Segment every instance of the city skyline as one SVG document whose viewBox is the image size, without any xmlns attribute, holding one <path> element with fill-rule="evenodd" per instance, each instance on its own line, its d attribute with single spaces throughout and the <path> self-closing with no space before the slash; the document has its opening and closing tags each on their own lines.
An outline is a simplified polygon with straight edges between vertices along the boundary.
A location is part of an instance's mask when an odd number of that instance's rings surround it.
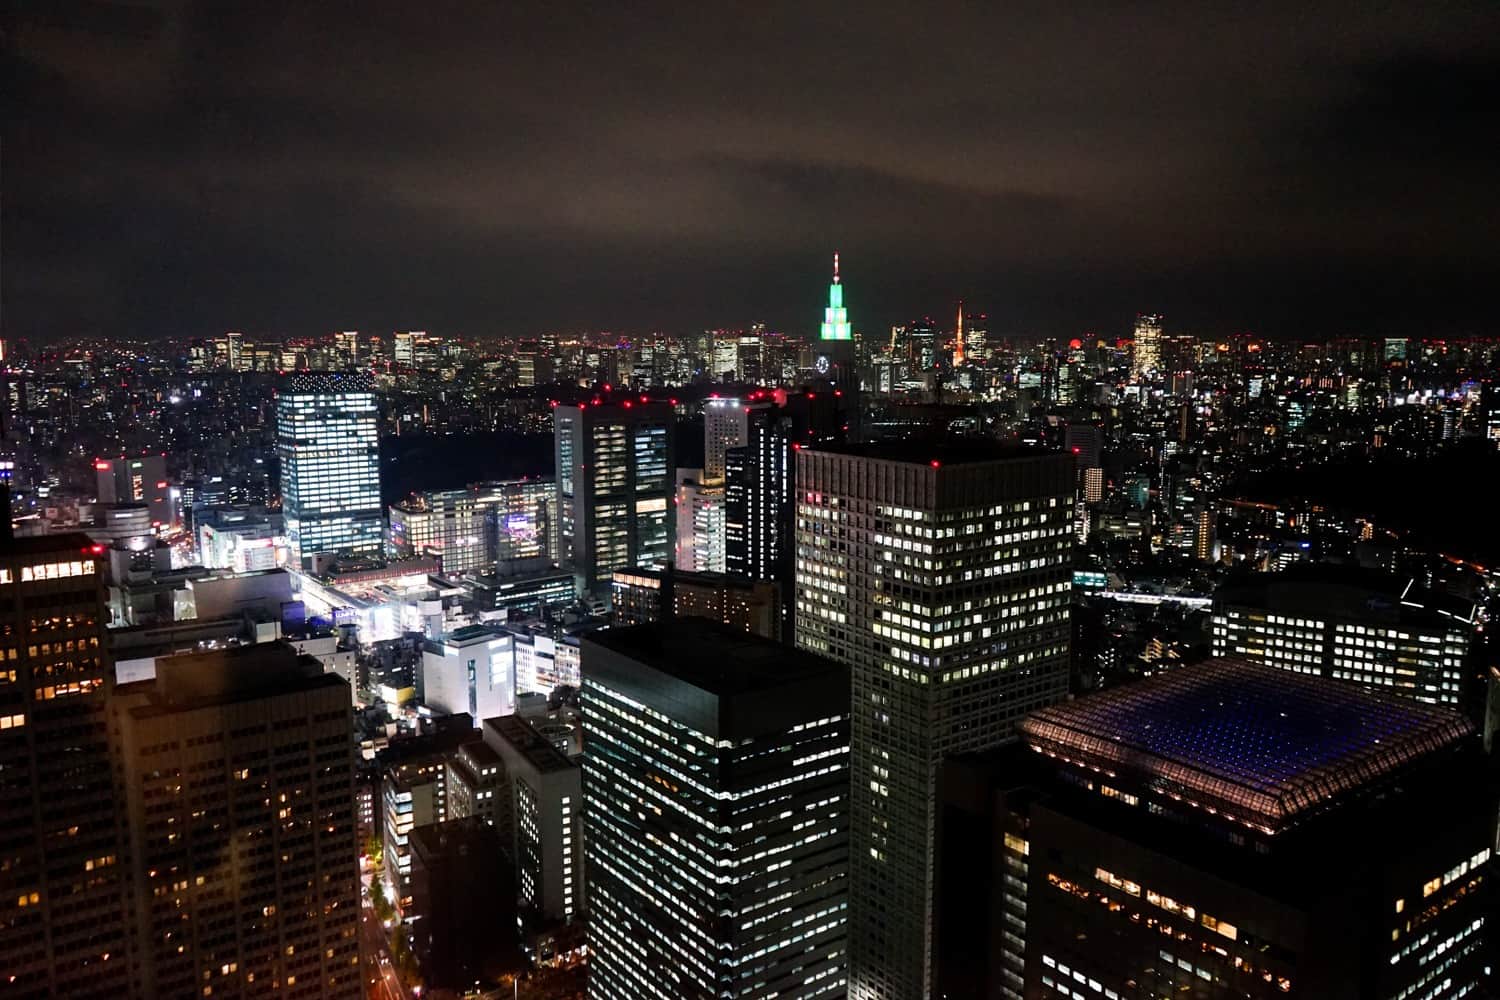
<svg viewBox="0 0 1500 1000">
<path fill-rule="evenodd" d="M 7 122 L 8 336 L 200 336 L 223 329 L 307 331 L 390 327 L 514 334 L 549 328 L 690 328 L 756 318 L 789 330 L 804 322 L 825 254 L 839 248 L 860 291 L 849 305 L 856 325 L 873 330 L 965 300 L 986 307 L 997 328 L 1081 333 L 1157 310 L 1184 329 L 1300 337 L 1316 333 L 1483 332 L 1497 263 L 1486 236 L 1497 217 L 1483 142 L 1498 59 L 1493 6 L 1457 4 L 1438 19 L 1415 9 L 1116 11 L 949 11 L 915 20 L 898 9 L 780 9 L 714 20 L 667 7 L 567 14 L 459 8 L 466 16 L 416 23 L 407 5 L 364 4 L 360 15 L 305 5 L 237 13 L 189 2 L 76 10 L 42 4 L 22 10 L 8 50 L 17 68 Z M 549 61 L 567 51 L 566 75 Z"/>
<path fill-rule="evenodd" d="M 0 281 L 0 1000 L 315 1000 L 1500 1000 L 1500 517 L 1500 336 L 1488 295 L 1500 280 L 1492 142 L 1500 82 L 1500 5 L 980 4 L 575 5 L 23 0 L 6 20 Z"/>
</svg>

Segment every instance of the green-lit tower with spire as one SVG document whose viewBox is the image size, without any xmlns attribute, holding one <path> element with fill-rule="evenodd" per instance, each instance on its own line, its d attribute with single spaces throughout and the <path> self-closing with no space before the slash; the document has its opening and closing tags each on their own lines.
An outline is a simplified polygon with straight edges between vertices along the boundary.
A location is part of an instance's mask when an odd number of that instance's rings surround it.
<svg viewBox="0 0 1500 1000">
<path fill-rule="evenodd" d="M 833 256 L 833 275 L 818 339 L 814 345 L 817 381 L 825 381 L 840 399 L 839 408 L 845 433 L 850 441 L 861 441 L 862 412 L 855 340 L 843 296 L 844 289 L 840 273 L 840 256 L 836 251 Z"/>
<path fill-rule="evenodd" d="M 852 330 L 843 301 L 843 287 L 841 283 L 839 269 L 839 254 L 835 252 L 833 258 L 833 277 L 829 289 L 829 299 L 820 333 L 820 341 L 853 341 Z"/>
</svg>

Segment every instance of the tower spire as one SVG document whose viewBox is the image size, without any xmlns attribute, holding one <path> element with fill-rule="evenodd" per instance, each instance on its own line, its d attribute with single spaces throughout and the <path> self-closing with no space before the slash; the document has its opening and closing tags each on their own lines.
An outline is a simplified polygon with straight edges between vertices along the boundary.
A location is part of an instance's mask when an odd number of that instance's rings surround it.
<svg viewBox="0 0 1500 1000">
<path fill-rule="evenodd" d="M 852 331 L 848 318 L 848 314 L 843 301 L 843 293 L 839 268 L 839 253 L 834 252 L 834 267 L 832 281 L 829 287 L 829 299 L 821 329 L 819 339 L 824 341 L 835 340 L 843 341 L 852 340 Z"/>
<path fill-rule="evenodd" d="M 963 365 L 965 357 L 964 324 L 963 304 L 961 299 L 958 303 L 957 315 L 956 342 L 953 360 L 954 366 Z"/>
</svg>

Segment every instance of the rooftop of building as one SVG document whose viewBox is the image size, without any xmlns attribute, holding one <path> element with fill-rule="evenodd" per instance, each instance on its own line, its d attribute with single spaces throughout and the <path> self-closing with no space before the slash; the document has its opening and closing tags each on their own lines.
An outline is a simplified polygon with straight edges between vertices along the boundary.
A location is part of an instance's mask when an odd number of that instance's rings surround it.
<svg viewBox="0 0 1500 1000">
<path fill-rule="evenodd" d="M 1475 610 L 1474 602 L 1421 588 L 1412 578 L 1355 566 L 1323 564 L 1298 565 L 1278 573 L 1254 574 L 1247 579 L 1223 586 L 1214 595 L 1215 605 L 1244 606 L 1323 619 L 1374 619 L 1437 627 L 1467 626 L 1473 623 Z"/>
<path fill-rule="evenodd" d="M 1473 731 L 1469 722 L 1456 713 L 1406 700 L 1373 694 L 1347 682 L 1302 675 L 1235 658 L 1219 658 L 1036 712 L 1020 725 L 1023 738 L 1032 749 L 1104 775 L 1122 775 L 1224 818 L 1273 834 L 1295 823 L 1299 815 L 1374 782 L 1427 755 L 1461 742 Z"/>
<path fill-rule="evenodd" d="M 550 773 L 573 768 L 578 766 L 558 749 L 527 720 L 518 715 L 506 715 L 485 720 L 485 726 L 501 737 L 540 773 Z"/>
<path fill-rule="evenodd" d="M 462 627 L 444 635 L 442 639 L 429 643 L 432 646 L 454 645 L 464 646 L 496 639 L 507 638 L 506 634 L 500 629 L 494 626 L 483 624 L 476 624 Z"/>
<path fill-rule="evenodd" d="M 690 617 L 673 619 L 668 626 L 644 625 L 605 629 L 589 635 L 586 640 L 647 665 L 692 686 L 722 698 L 756 691 L 771 690 L 819 675 L 846 672 L 845 668 L 827 659 L 702 618 Z"/>
<path fill-rule="evenodd" d="M 319 660 L 298 653 L 284 642 L 227 646 L 212 650 L 165 657 L 157 660 L 155 678 L 121 685 L 114 690 L 118 697 L 136 696 L 142 700 L 130 709 L 133 716 L 142 718 L 214 706 L 235 704 L 329 688 L 343 688 L 347 699 L 347 683 L 336 674 L 325 673 Z"/>
<path fill-rule="evenodd" d="M 433 858 L 444 856 L 465 857 L 474 854 L 495 852 L 503 847 L 493 826 L 481 816 L 473 815 L 415 827 L 410 832 L 413 850 L 424 857 Z"/>
<path fill-rule="evenodd" d="M 686 570 L 678 568 L 657 569 L 648 567 L 633 567 L 614 571 L 613 579 L 624 585 L 649 587 L 658 585 L 669 576 L 676 585 L 752 590 L 767 589 L 774 586 L 774 581 L 762 581 L 723 572 Z"/>
<path fill-rule="evenodd" d="M 919 441 L 902 441 L 858 443 L 822 444 L 804 447 L 804 451 L 835 454 L 934 467 L 974 464 L 999 461 L 1046 458 L 1065 454 L 1040 448 L 984 439 L 927 443 Z"/>
<path fill-rule="evenodd" d="M 374 377 L 367 372 L 298 371 L 285 376 L 281 383 L 281 391 L 291 394 L 320 394 L 373 392 L 375 388 Z"/>
<path fill-rule="evenodd" d="M 463 745 L 481 739 L 481 732 L 474 727 L 472 717 L 465 712 L 432 720 L 432 729 L 422 733 L 393 738 L 377 752 L 377 759 L 382 766 L 392 767 L 421 762 L 450 753 Z"/>
<path fill-rule="evenodd" d="M 518 573 L 505 575 L 494 573 L 475 575 L 473 581 L 475 585 L 493 589 L 511 589 L 524 584 L 572 576 L 572 570 L 549 565 L 530 568 Z"/>
<path fill-rule="evenodd" d="M 103 546 L 96 543 L 86 534 L 78 531 L 55 534 L 0 538 L 0 559 L 64 553 L 97 556 L 103 552 Z"/>
</svg>

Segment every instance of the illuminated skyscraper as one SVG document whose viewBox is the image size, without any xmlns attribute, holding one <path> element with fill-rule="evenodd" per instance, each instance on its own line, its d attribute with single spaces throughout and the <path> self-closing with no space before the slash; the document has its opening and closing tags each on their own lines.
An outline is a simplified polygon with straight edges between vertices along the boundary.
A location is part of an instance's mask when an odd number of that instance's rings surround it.
<svg viewBox="0 0 1500 1000">
<path fill-rule="evenodd" d="M 678 469 L 676 492 L 676 512 L 677 532 L 674 561 L 677 567 L 690 572 L 725 572 L 725 488 L 722 483 L 707 485 L 698 469 Z"/>
<path fill-rule="evenodd" d="M 852 330 L 843 301 L 843 291 L 839 269 L 839 255 L 834 253 L 833 276 L 829 289 L 829 299 L 819 337 L 820 341 L 847 341 L 853 339 Z"/>
<path fill-rule="evenodd" d="M 292 558 L 299 566 L 317 552 L 341 552 L 377 557 L 382 551 L 384 534 L 381 501 L 377 403 L 372 379 L 366 374 L 305 372 L 292 375 L 277 393 L 277 435 L 283 511 Z"/>
<path fill-rule="evenodd" d="M 607 595 L 612 571 L 635 566 L 659 568 L 671 560 L 675 544 L 675 522 L 673 511 L 675 452 L 675 412 L 668 403 L 580 404 L 554 408 L 555 467 L 557 476 L 559 557 L 562 565 L 574 571 L 581 592 Z"/>
<path fill-rule="evenodd" d="M 125 916 L 127 863 L 112 788 L 105 706 L 114 675 L 107 653 L 106 614 L 96 546 L 82 533 L 10 540 L 8 519 L 0 528 L 0 621 L 5 639 L 0 662 L 0 908 L 0 996 L 20 998 L 116 998 L 130 995 L 132 978 Z"/>
<path fill-rule="evenodd" d="M 704 405 L 705 433 L 705 459 L 702 481 L 706 483 L 721 483 L 725 474 L 725 453 L 727 449 L 744 446 L 747 442 L 749 408 L 738 399 L 710 398 Z"/>
<path fill-rule="evenodd" d="M 359 339 L 358 331 L 343 331 L 334 334 L 334 354 L 335 360 L 339 367 L 346 370 L 356 368 L 360 360 Z"/>
<path fill-rule="evenodd" d="M 821 326 L 818 341 L 814 346 L 816 370 L 840 396 L 843 419 L 850 440 L 860 440 L 862 413 L 856 348 L 854 336 L 843 297 L 843 287 L 839 270 L 839 255 L 835 252 L 833 277 L 829 289 L 829 299 Z"/>
<path fill-rule="evenodd" d="M 843 666 L 695 618 L 682 618 L 665 627 L 647 625 L 598 631 L 583 639 L 584 797 L 591 1000 L 773 1000 L 829 1000 L 845 996 L 847 956 L 849 681 Z"/>
<path fill-rule="evenodd" d="M 946 754 L 993 747 L 1013 736 L 1015 724 L 1030 711 L 1061 699 L 1067 693 L 1074 472 L 1072 455 L 1016 449 L 857 445 L 798 451 L 796 477 L 796 645 L 851 666 L 853 686 L 851 811 L 850 992 L 851 1000 L 923 1000 L 931 996 L 936 768 Z"/>
<path fill-rule="evenodd" d="M 1134 332 L 1133 372 L 1139 378 L 1159 371 L 1161 363 L 1161 349 L 1162 323 L 1160 315 L 1142 314 L 1137 317 Z"/>
</svg>

